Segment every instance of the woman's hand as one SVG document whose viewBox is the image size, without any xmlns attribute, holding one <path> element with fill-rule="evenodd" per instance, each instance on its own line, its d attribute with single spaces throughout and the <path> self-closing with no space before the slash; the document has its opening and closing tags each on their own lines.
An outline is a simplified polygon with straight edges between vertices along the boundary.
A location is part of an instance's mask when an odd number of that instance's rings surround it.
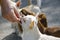
<svg viewBox="0 0 60 40">
<path fill-rule="evenodd" d="M 1 4 L 2 16 L 9 21 L 13 22 L 17 22 L 20 21 L 20 16 L 18 11 L 16 7 L 16 4 L 9 0 L 1 0 Z M 18 4 L 17 3 L 17 5 L 18 5 Z"/>
</svg>

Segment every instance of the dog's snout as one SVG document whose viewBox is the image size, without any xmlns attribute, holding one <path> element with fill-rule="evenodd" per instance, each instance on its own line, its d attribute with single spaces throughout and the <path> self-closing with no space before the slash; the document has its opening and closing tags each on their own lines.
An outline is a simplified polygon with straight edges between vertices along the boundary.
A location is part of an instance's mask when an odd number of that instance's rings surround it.
<svg viewBox="0 0 60 40">
<path fill-rule="evenodd" d="M 20 21 L 21 24 L 26 22 L 25 18 L 22 17 Z"/>
</svg>

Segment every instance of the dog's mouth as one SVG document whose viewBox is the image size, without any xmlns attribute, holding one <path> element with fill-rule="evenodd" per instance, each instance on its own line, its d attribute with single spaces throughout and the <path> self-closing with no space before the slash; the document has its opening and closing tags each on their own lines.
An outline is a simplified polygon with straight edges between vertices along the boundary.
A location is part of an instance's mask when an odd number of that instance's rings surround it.
<svg viewBox="0 0 60 40">
<path fill-rule="evenodd" d="M 25 23 L 24 15 L 25 16 L 21 11 L 20 16 L 20 24 L 22 24 L 22 19 Z"/>
<path fill-rule="evenodd" d="M 26 22 L 25 18 L 23 16 L 20 21 L 20 24 L 22 24 L 22 22 Z"/>
</svg>

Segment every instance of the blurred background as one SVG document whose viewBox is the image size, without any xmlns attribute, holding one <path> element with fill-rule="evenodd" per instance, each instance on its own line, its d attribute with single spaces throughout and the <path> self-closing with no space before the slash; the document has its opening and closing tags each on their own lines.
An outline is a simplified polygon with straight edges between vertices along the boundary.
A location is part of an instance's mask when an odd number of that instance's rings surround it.
<svg viewBox="0 0 60 40">
<path fill-rule="evenodd" d="M 40 5 L 41 11 L 45 12 L 47 19 L 48 23 L 48 27 L 57 26 L 59 27 L 60 25 L 60 0 L 41 0 L 41 4 L 39 3 L 41 6 Z M 11 27 L 11 22 L 9 22 L 5 19 L 2 17 L 1 12 L 1 6 L 0 8 L 0 39 L 1 39 L 10 34 L 14 31 Z M 21 4 L 20 8 L 22 8 L 28 5 L 28 0 L 21 0 Z M 32 4 L 37 5 L 37 0 L 32 0 Z M 11 0 L 15 2 L 18 0 Z"/>
</svg>

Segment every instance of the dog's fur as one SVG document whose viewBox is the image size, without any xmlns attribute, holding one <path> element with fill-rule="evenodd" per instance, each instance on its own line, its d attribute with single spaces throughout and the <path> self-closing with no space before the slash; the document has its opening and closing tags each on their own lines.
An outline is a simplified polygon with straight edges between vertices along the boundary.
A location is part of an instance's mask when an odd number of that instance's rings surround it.
<svg viewBox="0 0 60 40">
<path fill-rule="evenodd" d="M 42 13 L 38 15 L 38 19 L 39 19 L 38 23 L 38 27 L 41 32 L 41 33 L 53 36 L 58 37 L 60 37 L 60 27 L 56 27 L 48 28 L 47 23 L 47 19 L 45 14 Z M 21 10 L 22 14 L 26 15 L 24 16 L 28 15 L 32 15 L 35 16 L 37 14 L 27 11 L 29 10 L 23 9 Z"/>
<path fill-rule="evenodd" d="M 28 15 L 26 16 L 24 16 L 21 20 L 22 23 L 21 24 L 23 31 L 22 36 L 22 40 L 60 40 L 60 38 L 55 37 L 46 35 L 47 34 L 43 34 L 39 31 L 37 23 L 38 23 L 38 18 L 36 16 Z M 25 22 L 24 20 L 25 18 Z"/>
</svg>

